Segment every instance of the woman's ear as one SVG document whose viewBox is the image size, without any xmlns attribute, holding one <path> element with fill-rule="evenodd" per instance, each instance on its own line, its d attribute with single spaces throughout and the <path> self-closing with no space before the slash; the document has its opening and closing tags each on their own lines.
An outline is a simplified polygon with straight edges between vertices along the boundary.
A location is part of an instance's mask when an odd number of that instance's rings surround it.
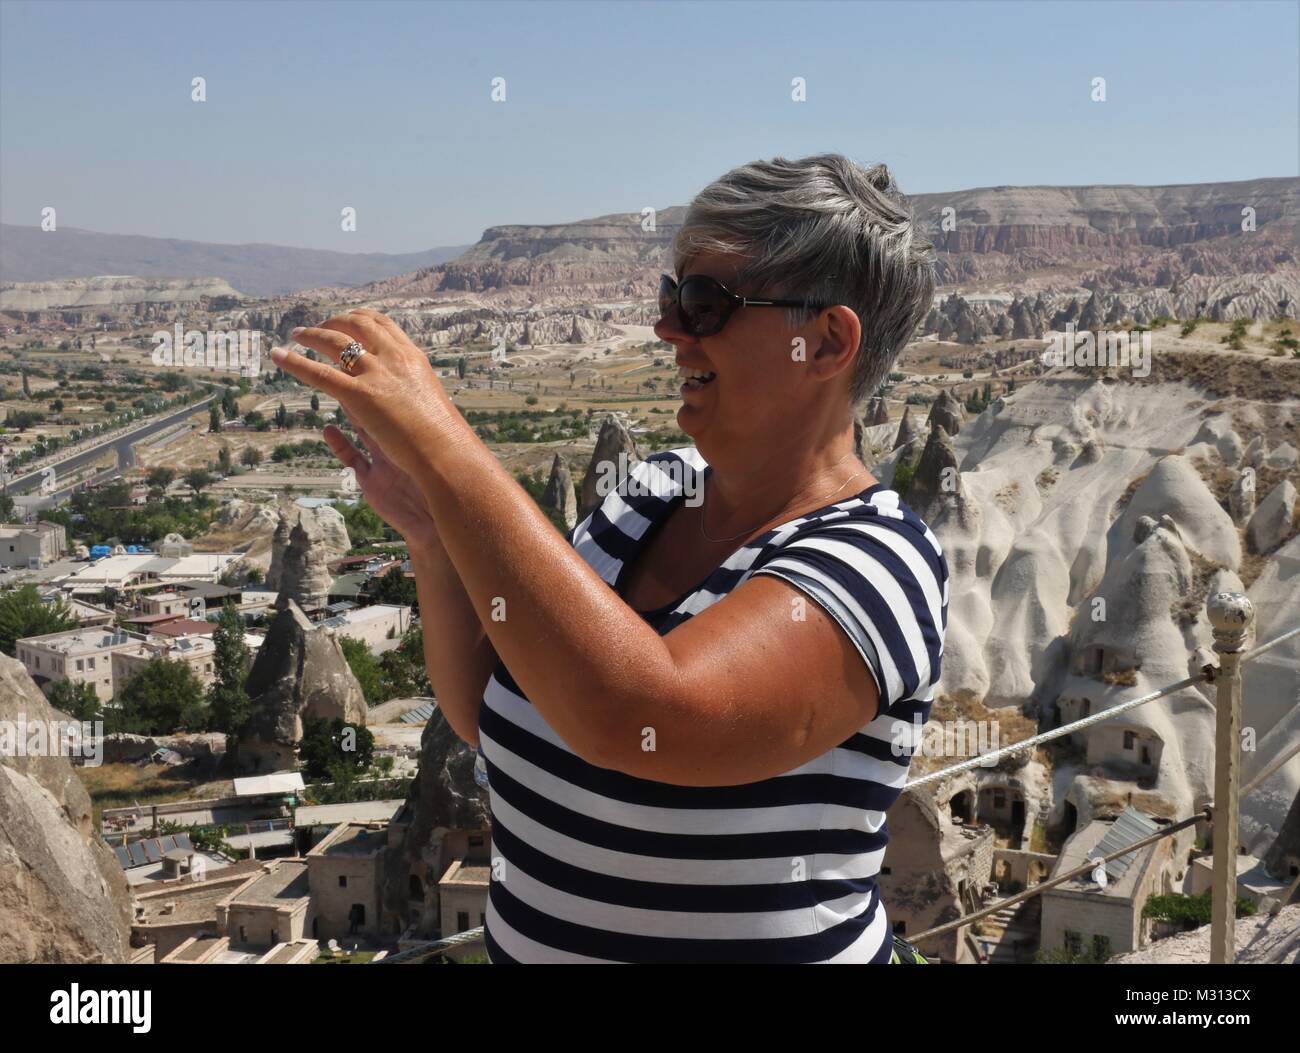
<svg viewBox="0 0 1300 1053">
<path fill-rule="evenodd" d="M 813 335 L 808 339 L 812 348 L 809 358 L 809 365 L 819 379 L 827 379 L 853 367 L 856 361 L 861 339 L 861 324 L 855 312 L 847 306 L 837 305 L 824 310 L 814 324 Z"/>
</svg>

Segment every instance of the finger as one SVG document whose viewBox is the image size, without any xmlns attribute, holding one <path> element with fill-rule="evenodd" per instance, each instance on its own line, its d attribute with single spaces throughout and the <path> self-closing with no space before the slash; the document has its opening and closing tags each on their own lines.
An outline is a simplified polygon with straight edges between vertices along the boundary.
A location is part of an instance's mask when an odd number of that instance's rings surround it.
<svg viewBox="0 0 1300 1053">
<path fill-rule="evenodd" d="M 382 460 L 387 463 L 392 463 L 377 442 L 370 436 L 366 430 L 358 425 L 354 425 L 359 437 L 374 460 Z"/>
<path fill-rule="evenodd" d="M 360 343 L 373 353 L 394 337 L 389 330 L 370 316 L 357 312 L 353 312 L 334 316 L 321 323 L 319 329 L 340 333 Z"/>
<path fill-rule="evenodd" d="M 327 444 L 338 460 L 346 467 L 353 469 L 360 484 L 364 482 L 371 468 L 370 462 L 339 428 L 330 424 L 323 430 L 323 436 Z"/>
<path fill-rule="evenodd" d="M 351 335 L 335 329 L 325 327 L 329 323 L 324 323 L 319 327 L 297 327 L 289 334 L 293 341 L 303 346 L 326 355 L 330 360 L 337 363 L 342 352 L 356 338 Z"/>
<path fill-rule="evenodd" d="M 271 350 L 271 358 L 283 371 L 329 395 L 333 396 L 342 404 L 344 400 L 358 394 L 357 380 L 341 370 L 311 360 L 285 347 L 276 347 Z"/>
<path fill-rule="evenodd" d="M 359 307 L 351 310 L 347 314 L 361 316 L 372 321 L 395 337 L 407 338 L 405 331 L 395 320 L 384 314 L 371 308 Z"/>
</svg>

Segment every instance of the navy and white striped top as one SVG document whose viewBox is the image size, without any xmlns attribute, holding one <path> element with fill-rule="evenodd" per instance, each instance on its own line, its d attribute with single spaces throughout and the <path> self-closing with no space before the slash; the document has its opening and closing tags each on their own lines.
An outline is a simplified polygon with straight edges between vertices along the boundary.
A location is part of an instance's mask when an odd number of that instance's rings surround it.
<svg viewBox="0 0 1300 1053">
<path fill-rule="evenodd" d="M 758 573 L 779 575 L 833 614 L 861 652 L 881 692 L 877 717 L 836 748 L 795 769 L 757 783 L 721 787 L 682 787 L 595 767 L 575 755 L 530 704 L 501 662 L 488 683 L 480 710 L 480 747 L 489 777 L 494 862 L 484 937 L 491 962 L 887 962 L 892 942 L 877 883 L 888 837 L 884 813 L 901 792 L 916 743 L 912 718 L 928 719 L 947 621 L 948 569 L 935 536 L 895 493 L 878 485 L 775 528 L 736 551 L 701 584 L 676 601 L 642 616 L 663 636 Z M 627 569 L 670 513 L 711 471 L 694 447 L 656 454 L 632 470 L 636 485 L 622 485 L 570 533 L 570 543 L 611 586 L 621 590 Z"/>
</svg>

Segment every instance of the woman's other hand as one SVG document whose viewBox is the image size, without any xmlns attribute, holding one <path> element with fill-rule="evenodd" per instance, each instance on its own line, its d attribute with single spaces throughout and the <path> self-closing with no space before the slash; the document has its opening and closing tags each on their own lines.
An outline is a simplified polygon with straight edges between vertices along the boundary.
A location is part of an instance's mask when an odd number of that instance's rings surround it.
<svg viewBox="0 0 1300 1053">
<path fill-rule="evenodd" d="M 324 429 L 324 439 L 341 463 L 354 471 L 363 496 L 378 515 L 413 546 L 430 544 L 438 541 L 435 522 L 429 513 L 420 489 L 408 475 L 389 460 L 369 435 L 358 426 L 358 435 L 370 454 L 370 459 L 334 424 Z"/>
</svg>

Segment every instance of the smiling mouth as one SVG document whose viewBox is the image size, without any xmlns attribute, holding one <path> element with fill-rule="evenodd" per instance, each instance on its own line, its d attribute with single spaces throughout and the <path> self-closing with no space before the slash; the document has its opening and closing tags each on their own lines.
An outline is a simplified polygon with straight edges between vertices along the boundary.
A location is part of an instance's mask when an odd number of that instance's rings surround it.
<svg viewBox="0 0 1300 1053">
<path fill-rule="evenodd" d="M 697 390 L 713 381 L 716 375 L 715 373 L 698 370 L 687 369 L 683 367 L 679 369 L 679 378 L 682 390 Z"/>
</svg>

